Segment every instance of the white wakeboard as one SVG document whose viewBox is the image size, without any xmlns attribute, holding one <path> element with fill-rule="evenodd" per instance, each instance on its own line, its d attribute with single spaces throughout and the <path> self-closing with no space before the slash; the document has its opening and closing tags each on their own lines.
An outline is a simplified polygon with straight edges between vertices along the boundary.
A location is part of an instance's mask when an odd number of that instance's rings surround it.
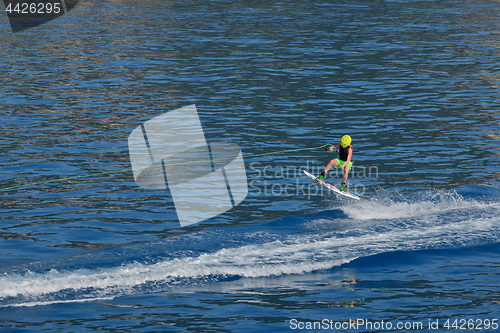
<svg viewBox="0 0 500 333">
<path fill-rule="evenodd" d="M 341 191 L 334 186 L 319 179 L 313 175 L 308 172 L 304 170 L 303 170 L 306 175 L 319 183 L 324 186 L 338 194 L 348 197 L 353 199 L 360 200 L 360 197 L 348 192 Z"/>
</svg>

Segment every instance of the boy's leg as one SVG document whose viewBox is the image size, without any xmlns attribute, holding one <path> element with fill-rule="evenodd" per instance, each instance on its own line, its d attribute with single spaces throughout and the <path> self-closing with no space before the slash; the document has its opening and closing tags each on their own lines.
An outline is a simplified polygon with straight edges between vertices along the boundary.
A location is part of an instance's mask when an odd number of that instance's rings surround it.
<svg viewBox="0 0 500 333">
<path fill-rule="evenodd" d="M 330 161 L 326 167 L 324 173 L 325 171 L 325 175 L 330 170 L 332 166 L 339 166 L 339 163 L 337 159 L 334 159 Z"/>
<path fill-rule="evenodd" d="M 339 162 L 335 159 L 332 159 L 325 168 L 325 170 L 321 172 L 318 178 L 321 180 L 325 179 L 326 177 L 326 175 L 332 166 L 336 166 L 337 167 L 339 166 Z"/>
<path fill-rule="evenodd" d="M 348 174 L 351 168 L 352 164 L 352 162 L 350 162 L 346 164 L 343 169 L 344 173 L 343 177 L 343 181 L 340 187 L 340 190 L 343 191 L 347 191 L 347 185 L 346 183 L 348 178 Z"/>
<path fill-rule="evenodd" d="M 343 179 L 343 183 L 346 183 L 347 181 L 350 168 L 350 167 L 347 163 L 343 169 L 344 171 Z"/>
<path fill-rule="evenodd" d="M 340 186 L 339 190 L 342 191 L 347 192 L 347 184 L 346 184 L 348 176 L 349 168 L 349 167 L 347 164 L 343 169 L 344 171 L 343 180 L 341 185 Z"/>
</svg>

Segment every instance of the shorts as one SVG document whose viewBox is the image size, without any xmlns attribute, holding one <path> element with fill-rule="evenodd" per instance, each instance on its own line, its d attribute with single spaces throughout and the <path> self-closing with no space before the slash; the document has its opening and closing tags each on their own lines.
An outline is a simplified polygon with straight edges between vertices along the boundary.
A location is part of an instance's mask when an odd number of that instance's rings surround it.
<svg viewBox="0 0 500 333">
<path fill-rule="evenodd" d="M 341 160 L 338 158 L 334 159 L 338 161 L 337 162 L 340 164 L 337 166 L 333 166 L 336 168 L 341 168 L 341 164 L 342 166 L 346 161 Z M 348 171 L 350 171 L 353 163 L 351 160 L 348 165 L 349 167 Z"/>
</svg>

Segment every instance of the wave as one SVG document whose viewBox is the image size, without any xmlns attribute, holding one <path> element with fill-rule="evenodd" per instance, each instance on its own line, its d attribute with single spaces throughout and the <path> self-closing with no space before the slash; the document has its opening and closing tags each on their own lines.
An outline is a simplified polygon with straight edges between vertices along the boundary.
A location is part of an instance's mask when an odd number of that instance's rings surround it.
<svg viewBox="0 0 500 333">
<path fill-rule="evenodd" d="M 293 274 L 298 275 L 331 269 L 359 258 L 387 252 L 448 248 L 491 243 L 500 241 L 500 203 L 494 199 L 471 198 L 456 192 L 420 192 L 410 195 L 382 193 L 365 200 L 332 207 L 327 210 L 308 215 L 286 217 L 263 225 L 217 228 L 179 236 L 154 243 L 111 249 L 72 258 L 26 265 L 6 270 L 0 277 L 0 306 L 29 306 L 42 304 L 112 298 L 127 295 L 160 292 L 186 286 L 192 286 L 229 281 L 241 278 L 276 277 Z"/>
<path fill-rule="evenodd" d="M 428 216 L 429 215 L 448 213 L 454 211 L 464 210 L 483 209 L 491 205 L 496 206 L 499 202 L 488 203 L 474 199 L 464 197 L 455 191 L 439 191 L 435 192 L 429 191 L 411 195 L 405 195 L 398 193 L 390 193 L 380 190 L 377 196 L 369 200 L 359 202 L 355 202 L 344 209 L 344 213 L 353 219 L 366 220 L 393 219 L 397 219 Z"/>
</svg>

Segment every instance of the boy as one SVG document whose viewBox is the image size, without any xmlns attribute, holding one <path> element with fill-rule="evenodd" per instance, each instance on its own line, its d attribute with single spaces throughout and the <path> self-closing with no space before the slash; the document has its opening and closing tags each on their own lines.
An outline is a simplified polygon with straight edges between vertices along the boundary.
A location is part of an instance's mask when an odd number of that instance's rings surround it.
<svg viewBox="0 0 500 333">
<path fill-rule="evenodd" d="M 345 135 L 340 139 L 340 144 L 336 144 L 328 148 L 326 147 L 324 148 L 332 152 L 334 148 L 339 148 L 339 158 L 334 159 L 329 162 L 325 169 L 320 175 L 318 179 L 322 180 L 326 178 L 326 175 L 332 166 L 340 168 L 344 171 L 343 180 L 339 190 L 347 192 L 347 187 L 346 182 L 348 177 L 348 173 L 352 167 L 352 163 L 351 158 L 352 158 L 353 148 L 351 145 L 352 141 L 350 135 Z"/>
</svg>

